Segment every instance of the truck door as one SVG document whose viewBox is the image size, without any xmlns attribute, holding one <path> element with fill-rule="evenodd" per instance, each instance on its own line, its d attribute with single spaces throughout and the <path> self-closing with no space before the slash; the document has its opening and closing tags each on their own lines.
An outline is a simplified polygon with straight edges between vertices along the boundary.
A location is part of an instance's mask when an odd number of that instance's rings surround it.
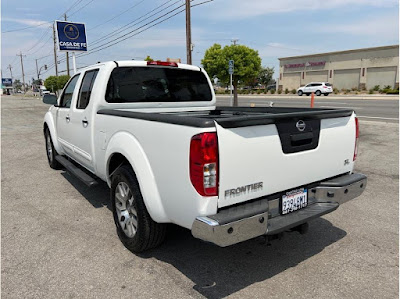
<svg viewBox="0 0 400 299">
<path fill-rule="evenodd" d="M 57 126 L 58 140 L 65 153 L 70 157 L 73 153 L 73 147 L 71 141 L 71 104 L 76 96 L 78 92 L 74 90 L 77 89 L 77 83 L 79 78 L 79 74 L 77 74 L 68 82 L 62 94 L 59 105 L 59 108 L 57 112 Z"/>
<path fill-rule="evenodd" d="M 73 146 L 73 159 L 75 160 L 88 169 L 94 171 L 92 142 L 93 126 L 92 110 L 93 104 L 90 100 L 94 83 L 98 73 L 99 69 L 94 69 L 85 72 L 80 86 L 77 93 L 77 98 L 71 109 L 70 129 L 73 135 L 71 139 L 71 142 Z"/>
</svg>

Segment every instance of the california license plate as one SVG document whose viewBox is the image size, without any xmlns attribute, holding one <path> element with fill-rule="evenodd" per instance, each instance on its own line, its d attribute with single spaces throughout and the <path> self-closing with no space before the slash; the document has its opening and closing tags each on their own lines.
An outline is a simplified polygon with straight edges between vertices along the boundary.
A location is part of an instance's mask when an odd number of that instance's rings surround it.
<svg viewBox="0 0 400 299">
<path fill-rule="evenodd" d="M 303 188 L 298 189 L 294 190 L 288 192 L 284 195 L 282 197 L 281 214 L 284 215 L 298 210 L 303 208 L 307 206 L 307 189 Z"/>
</svg>

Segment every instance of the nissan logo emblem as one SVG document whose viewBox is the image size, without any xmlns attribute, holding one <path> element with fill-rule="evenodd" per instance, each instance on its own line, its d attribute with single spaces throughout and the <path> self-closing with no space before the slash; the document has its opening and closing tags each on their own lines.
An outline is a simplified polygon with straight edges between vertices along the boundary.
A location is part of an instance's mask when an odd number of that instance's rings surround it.
<svg viewBox="0 0 400 299">
<path fill-rule="evenodd" d="M 301 131 L 301 132 L 305 130 L 306 126 L 305 122 L 303 120 L 299 120 L 296 124 L 296 128 L 300 131 Z"/>
</svg>

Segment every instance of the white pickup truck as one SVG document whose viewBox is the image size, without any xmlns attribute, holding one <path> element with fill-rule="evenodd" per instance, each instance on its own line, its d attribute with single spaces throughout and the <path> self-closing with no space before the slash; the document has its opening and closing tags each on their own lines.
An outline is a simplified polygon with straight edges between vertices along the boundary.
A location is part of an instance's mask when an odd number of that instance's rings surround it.
<svg viewBox="0 0 400 299">
<path fill-rule="evenodd" d="M 222 246 L 227 246 L 259 236 L 275 235 L 288 230 L 304 231 L 309 220 L 334 211 L 341 204 L 360 195 L 366 187 L 367 179 L 363 174 L 352 173 L 357 154 L 358 122 L 353 110 L 264 107 L 217 107 L 215 95 L 209 78 L 203 69 L 195 66 L 165 62 L 111 61 L 97 64 L 81 70 L 71 78 L 58 99 L 47 94 L 42 101 L 52 104 L 44 119 L 44 131 L 48 161 L 51 167 L 57 169 L 62 166 L 89 186 L 96 184 L 99 179 L 106 181 L 111 190 L 112 210 L 119 238 L 130 251 L 139 252 L 159 245 L 164 240 L 167 223 L 173 223 L 191 230 L 194 237 Z"/>
</svg>

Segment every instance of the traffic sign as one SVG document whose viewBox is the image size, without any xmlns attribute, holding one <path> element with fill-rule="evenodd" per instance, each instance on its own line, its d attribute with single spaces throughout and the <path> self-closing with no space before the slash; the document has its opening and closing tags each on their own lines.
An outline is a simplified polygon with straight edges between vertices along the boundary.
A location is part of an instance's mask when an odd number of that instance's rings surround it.
<svg viewBox="0 0 400 299">
<path fill-rule="evenodd" d="M 234 61 L 233 60 L 229 60 L 229 73 L 231 76 L 234 72 Z"/>
<path fill-rule="evenodd" d="M 87 45 L 85 28 L 85 24 L 81 23 L 75 23 L 64 21 L 55 21 L 56 25 L 58 41 L 58 47 L 59 51 L 87 52 Z"/>
</svg>

